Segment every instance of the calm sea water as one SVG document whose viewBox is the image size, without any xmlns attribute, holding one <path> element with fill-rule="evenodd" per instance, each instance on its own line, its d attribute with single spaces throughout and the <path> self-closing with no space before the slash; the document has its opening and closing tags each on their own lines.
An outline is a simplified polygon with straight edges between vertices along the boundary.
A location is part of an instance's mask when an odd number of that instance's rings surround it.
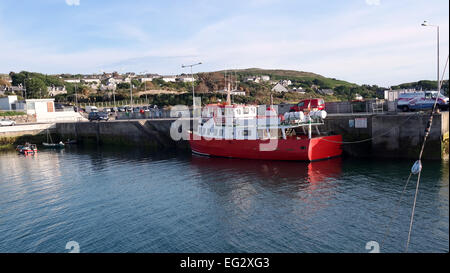
<svg viewBox="0 0 450 273">
<path fill-rule="evenodd" d="M 416 180 L 411 182 L 402 201 L 396 206 L 413 161 L 389 161 L 337 159 L 312 163 L 259 161 L 200 157 L 170 152 L 158 153 L 129 149 L 107 149 L 67 148 L 62 151 L 44 151 L 33 157 L 24 157 L 13 152 L 0 154 L 0 252 L 69 252 L 65 248 L 67 241 L 77 241 L 81 252 L 359 252 L 367 252 L 365 246 L 368 241 L 380 242 L 381 252 L 404 252 Z M 410 252 L 449 252 L 449 162 L 424 162 L 410 248 Z M 386 236 L 386 226 L 393 215 L 396 215 Z"/>
</svg>

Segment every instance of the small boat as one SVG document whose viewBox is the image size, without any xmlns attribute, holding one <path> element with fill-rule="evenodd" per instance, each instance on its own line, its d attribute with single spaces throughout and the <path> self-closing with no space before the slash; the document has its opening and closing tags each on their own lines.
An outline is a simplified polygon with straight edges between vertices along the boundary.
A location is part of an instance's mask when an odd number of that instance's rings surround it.
<svg viewBox="0 0 450 273">
<path fill-rule="evenodd" d="M 43 148 L 64 148 L 65 146 L 65 144 L 61 141 L 58 143 L 48 143 L 44 142 L 41 144 L 45 147 Z"/>
<path fill-rule="evenodd" d="M 69 139 L 65 142 L 63 143 L 66 145 L 73 145 L 77 144 L 77 140 L 71 140 Z"/>
<path fill-rule="evenodd" d="M 20 154 L 29 155 L 33 155 L 37 154 L 37 146 L 34 144 L 26 143 L 23 145 L 18 145 L 16 148 L 16 152 L 17 150 Z"/>
<path fill-rule="evenodd" d="M 42 144 L 44 147 L 45 148 L 50 148 L 57 149 L 64 148 L 65 146 L 65 144 L 61 141 L 58 143 L 53 143 L 51 136 L 48 129 L 47 130 L 47 142 L 43 142 Z M 49 141 L 50 139 L 50 143 Z"/>
</svg>

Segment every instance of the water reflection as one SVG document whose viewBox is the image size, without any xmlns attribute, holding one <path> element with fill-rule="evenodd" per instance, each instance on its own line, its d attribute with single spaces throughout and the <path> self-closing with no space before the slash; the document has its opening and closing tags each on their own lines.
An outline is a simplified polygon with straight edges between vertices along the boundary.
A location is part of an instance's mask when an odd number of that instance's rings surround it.
<svg viewBox="0 0 450 273">
<path fill-rule="evenodd" d="M 212 203 L 215 211 L 223 211 L 223 215 L 216 212 L 216 216 L 223 227 L 222 232 L 234 234 L 243 232 L 242 229 L 247 229 L 256 223 L 271 222 L 275 225 L 282 223 L 289 226 L 296 226 L 292 232 L 306 232 L 308 226 L 303 224 L 308 222 L 328 207 L 335 194 L 336 181 L 341 177 L 342 163 L 342 158 L 308 163 L 302 162 L 262 161 L 221 158 L 212 158 L 193 155 L 191 159 L 191 165 L 198 175 L 198 180 L 201 186 L 214 193 L 216 197 Z M 265 228 L 258 226 L 253 226 L 254 232 L 260 232 Z"/>
</svg>

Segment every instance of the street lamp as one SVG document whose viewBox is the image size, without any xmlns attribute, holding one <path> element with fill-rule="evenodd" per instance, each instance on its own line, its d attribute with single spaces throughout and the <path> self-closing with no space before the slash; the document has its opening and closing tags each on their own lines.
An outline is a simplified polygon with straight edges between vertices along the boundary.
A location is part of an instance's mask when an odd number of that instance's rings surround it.
<svg viewBox="0 0 450 273">
<path fill-rule="evenodd" d="M 438 25 L 434 25 L 430 24 L 426 21 L 425 21 L 420 25 L 425 27 L 429 26 L 430 27 L 436 27 L 437 29 L 437 85 L 438 97 L 440 93 L 440 83 L 439 66 L 439 27 Z"/>
<path fill-rule="evenodd" d="M 190 67 L 191 71 L 191 75 L 193 80 L 192 81 L 192 86 L 193 102 L 193 108 L 195 108 L 195 101 L 194 96 L 195 98 L 194 91 L 194 79 L 192 69 L 193 66 L 201 65 L 202 64 L 200 61 L 199 63 L 188 65 L 182 65 L 181 67 L 183 68 Z"/>
</svg>

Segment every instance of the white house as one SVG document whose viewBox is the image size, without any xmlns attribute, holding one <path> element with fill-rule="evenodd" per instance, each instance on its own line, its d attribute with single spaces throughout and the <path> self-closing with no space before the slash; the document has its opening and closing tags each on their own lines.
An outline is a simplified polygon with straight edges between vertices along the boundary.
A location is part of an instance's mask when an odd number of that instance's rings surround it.
<svg viewBox="0 0 450 273">
<path fill-rule="evenodd" d="M 64 80 L 65 82 L 70 83 L 80 83 L 80 79 L 68 79 Z"/>
<path fill-rule="evenodd" d="M 177 78 L 176 76 L 163 76 L 162 79 L 164 82 L 176 82 Z"/>
<path fill-rule="evenodd" d="M 286 86 L 292 85 L 292 84 L 291 80 L 281 80 L 280 82 L 283 86 L 287 87 Z"/>
<path fill-rule="evenodd" d="M 183 82 L 195 82 L 195 78 L 191 76 L 181 76 L 176 78 L 178 79 L 176 80 Z"/>
<path fill-rule="evenodd" d="M 47 88 L 49 96 L 53 97 L 57 95 L 63 94 L 67 94 L 67 90 L 66 90 L 65 86 L 52 86 Z"/>
<path fill-rule="evenodd" d="M 281 83 L 277 83 L 272 89 L 273 92 L 277 92 L 279 93 L 284 92 L 288 92 L 288 91 Z"/>
<path fill-rule="evenodd" d="M 89 78 L 81 80 L 86 83 L 90 84 L 94 83 L 99 84 L 101 83 L 100 79 L 92 78 Z"/>
<path fill-rule="evenodd" d="M 264 81 L 270 81 L 270 76 L 266 75 L 262 75 L 264 76 L 261 76 L 261 80 Z"/>
</svg>

